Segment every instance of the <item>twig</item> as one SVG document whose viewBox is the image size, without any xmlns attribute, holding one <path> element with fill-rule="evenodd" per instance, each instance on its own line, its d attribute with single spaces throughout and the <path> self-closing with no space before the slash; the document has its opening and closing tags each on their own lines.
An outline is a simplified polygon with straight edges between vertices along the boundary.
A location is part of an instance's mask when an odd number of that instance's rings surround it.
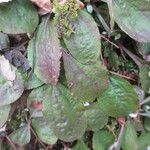
<svg viewBox="0 0 150 150">
<path fill-rule="evenodd" d="M 116 47 L 118 50 L 120 47 L 111 41 L 106 37 L 102 35 L 101 34 L 101 38 L 102 38 L 107 41 L 112 45 Z"/>
<path fill-rule="evenodd" d="M 136 81 L 136 80 L 130 77 L 128 77 L 124 75 L 111 71 L 109 71 L 110 73 L 124 78 L 129 80 Z"/>
</svg>

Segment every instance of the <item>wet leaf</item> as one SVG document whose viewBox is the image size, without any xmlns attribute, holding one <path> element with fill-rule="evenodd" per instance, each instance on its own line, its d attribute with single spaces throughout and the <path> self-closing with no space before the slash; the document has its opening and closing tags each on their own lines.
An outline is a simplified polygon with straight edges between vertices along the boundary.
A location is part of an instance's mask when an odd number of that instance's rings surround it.
<svg viewBox="0 0 150 150">
<path fill-rule="evenodd" d="M 121 78 L 116 76 L 112 76 L 111 78 L 110 76 L 110 81 L 109 88 L 98 98 L 99 106 L 99 107 L 104 113 L 105 114 L 109 116 L 116 117 L 124 116 L 138 109 L 138 97 L 135 91 L 134 92 L 134 87 L 127 81 Z"/>
<path fill-rule="evenodd" d="M 150 27 L 149 29 L 150 23 L 149 19 L 145 14 L 139 7 L 140 6 L 144 5 L 148 5 L 148 2 L 146 1 L 137 0 L 137 2 L 133 0 L 134 1 L 124 0 L 113 0 L 112 3 L 108 3 L 109 5 L 112 4 L 112 6 L 109 6 L 112 8 L 112 12 L 114 20 L 115 20 L 121 29 L 125 32 L 131 37 L 137 41 L 142 42 L 150 42 Z M 137 4 L 138 1 L 139 4 Z M 136 6 L 135 4 L 136 3 Z"/>
<path fill-rule="evenodd" d="M 0 51 L 5 48 L 9 47 L 9 40 L 8 35 L 1 32 L 0 33 Z"/>
<path fill-rule="evenodd" d="M 0 128 L 4 125 L 8 118 L 8 117 L 11 107 L 10 105 L 6 105 L 4 106 L 0 106 Z"/>
<path fill-rule="evenodd" d="M 23 146 L 29 143 L 31 138 L 31 133 L 29 125 L 24 125 L 26 126 L 21 127 L 10 134 L 10 139 L 15 143 L 21 146 Z"/>
<path fill-rule="evenodd" d="M 61 54 L 59 41 L 57 31 L 52 20 L 50 23 L 49 18 L 43 18 L 42 22 L 39 27 L 37 33 L 34 38 L 30 43 L 28 49 L 28 58 L 30 65 L 33 69 L 38 78 L 45 83 L 50 83 L 54 85 L 57 83 L 59 75 L 60 67 L 60 62 Z"/>
<path fill-rule="evenodd" d="M 86 64 L 90 64 L 98 61 L 100 56 L 101 45 L 100 36 L 98 28 L 95 22 L 91 16 L 90 14 L 83 10 L 80 10 L 78 14 L 78 19 L 74 22 L 72 23 L 75 33 L 71 34 L 72 35 L 68 38 L 65 38 L 64 36 L 64 41 L 68 50 L 72 54 L 75 59 L 81 63 Z"/>
<path fill-rule="evenodd" d="M 85 116 L 87 119 L 87 130 L 98 131 L 98 130 L 103 128 L 107 123 L 108 121 L 108 117 L 106 116 L 105 115 L 99 108 L 97 104 L 94 104 L 90 106 L 87 106 L 87 109 L 85 111 Z"/>
<path fill-rule="evenodd" d="M 124 135 L 123 136 L 121 146 L 123 149 L 123 150 L 127 150 L 131 149 L 134 150 L 138 150 L 138 141 L 137 134 L 133 125 L 130 121 L 127 121 L 125 125 Z"/>
<path fill-rule="evenodd" d="M 93 144 L 93 150 L 104 150 L 108 149 L 110 145 L 114 142 L 114 138 L 112 134 L 113 133 L 108 132 L 110 131 L 104 130 L 99 130 L 101 131 L 94 132 L 93 139 L 92 138 Z"/>
<path fill-rule="evenodd" d="M 49 99 L 47 99 L 43 102 L 44 106 L 43 111 L 44 115 L 49 122 L 50 125 L 53 130 L 55 135 L 60 139 L 67 142 L 73 141 L 82 137 L 85 131 L 86 127 L 86 122 L 82 112 L 78 110 L 76 110 L 76 106 L 75 102 L 76 100 L 72 97 L 68 91 L 63 85 L 59 84 L 55 87 L 52 87 L 51 95 Z"/>
<path fill-rule="evenodd" d="M 10 2 L 2 5 L 0 5 L 0 31 L 1 31 L 8 34 L 14 34 L 29 33 L 34 31 L 38 24 L 38 15 L 36 10 L 32 4 L 32 3 L 27 0 L 14 0 Z"/>
<path fill-rule="evenodd" d="M 63 53 L 63 59 L 65 71 L 66 79 L 67 77 L 68 87 L 69 89 L 73 95 L 75 97 L 80 101 L 86 101 L 86 102 L 95 100 L 95 98 L 102 94 L 107 88 L 108 86 L 108 73 L 106 69 L 100 62 L 96 62 L 95 64 L 83 65 L 85 64 L 80 63 L 76 60 L 70 55 L 66 53 Z"/>
<path fill-rule="evenodd" d="M 47 122 L 43 117 L 36 117 L 38 118 L 33 118 L 32 121 L 32 125 L 35 130 L 35 131 L 40 139 L 41 140 L 45 143 L 52 145 L 56 143 L 57 142 L 57 138 L 54 134 L 50 126 Z"/>
</svg>

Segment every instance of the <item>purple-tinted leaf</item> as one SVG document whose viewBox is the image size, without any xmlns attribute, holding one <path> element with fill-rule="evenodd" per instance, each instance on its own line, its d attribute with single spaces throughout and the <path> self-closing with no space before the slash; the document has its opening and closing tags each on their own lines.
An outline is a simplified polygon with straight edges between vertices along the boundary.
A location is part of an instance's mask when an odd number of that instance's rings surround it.
<svg viewBox="0 0 150 150">
<path fill-rule="evenodd" d="M 34 38 L 30 43 L 28 49 L 28 59 L 31 66 L 34 70 L 34 72 L 40 80 L 44 82 L 45 83 L 50 83 L 54 85 L 57 83 L 59 75 L 60 67 L 60 62 L 61 54 L 60 45 L 56 28 L 54 25 L 53 21 L 49 21 L 49 19 L 47 18 L 43 18 L 42 22 L 39 27 L 37 33 Z"/>
</svg>

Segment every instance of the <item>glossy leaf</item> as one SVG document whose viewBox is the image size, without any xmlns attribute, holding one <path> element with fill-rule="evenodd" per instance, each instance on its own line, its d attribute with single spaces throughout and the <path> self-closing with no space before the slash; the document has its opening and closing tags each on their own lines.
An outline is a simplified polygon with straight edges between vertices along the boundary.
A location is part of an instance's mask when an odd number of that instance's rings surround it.
<svg viewBox="0 0 150 150">
<path fill-rule="evenodd" d="M 138 142 L 139 142 L 139 146 L 138 150 L 149 150 L 148 146 L 149 148 L 150 146 L 150 140 L 149 142 L 150 136 L 150 132 L 143 132 L 140 136 Z"/>
<path fill-rule="evenodd" d="M 53 130 L 55 135 L 60 139 L 67 142 L 73 141 L 82 137 L 85 131 L 86 127 L 86 122 L 82 112 L 81 111 L 77 111 L 76 108 L 75 100 L 64 86 L 60 84 L 59 83 L 56 87 L 52 87 L 51 95 L 49 99 L 44 100 L 43 105 L 44 103 L 43 113 L 50 125 Z"/>
<path fill-rule="evenodd" d="M 108 121 L 108 117 L 106 116 L 105 115 L 99 108 L 97 104 L 94 104 L 90 106 L 87 106 L 87 109 L 85 111 L 85 116 L 87 120 L 87 130 L 98 131 L 98 130 L 103 128 L 107 123 Z"/>
<path fill-rule="evenodd" d="M 138 150 L 138 141 L 137 134 L 133 125 L 130 121 L 127 121 L 125 127 L 124 134 L 122 140 L 121 146 L 123 149 L 124 150 L 130 150 L 130 149 L 134 150 Z"/>
<path fill-rule="evenodd" d="M 99 107 L 104 113 L 105 114 L 109 116 L 116 117 L 124 116 L 134 111 L 138 108 L 138 98 L 136 93 L 134 90 L 133 86 L 127 81 L 121 78 L 116 76 L 112 76 L 111 78 L 110 76 L 110 81 L 109 88 L 98 98 L 99 106 Z"/>
<path fill-rule="evenodd" d="M 30 1 L 26 0 L 14 0 L 10 2 L 2 5 L 0 5 L 0 31 L 1 31 L 8 34 L 14 34 L 29 33 L 34 31 L 38 24 L 38 16 L 37 12 L 35 8 Z"/>
<path fill-rule="evenodd" d="M 33 118 L 32 121 L 32 125 L 35 130 L 35 131 L 40 139 L 41 140 L 46 143 L 52 145 L 56 143 L 57 142 L 57 138 L 54 134 L 50 126 L 47 122 L 43 117 L 36 117 L 38 118 Z"/>
<path fill-rule="evenodd" d="M 112 134 L 113 133 L 108 132 L 110 131 L 104 130 L 99 130 L 101 131 L 94 132 L 93 139 L 92 138 L 93 144 L 93 150 L 104 150 L 108 149 L 111 144 L 113 144 L 114 140 L 114 138 Z"/>
<path fill-rule="evenodd" d="M 86 12 L 87 11 L 80 10 L 78 14 L 78 17 L 76 21 L 72 23 L 72 25 L 75 31 L 75 33 L 71 34 L 72 35 L 68 38 L 65 38 L 64 36 L 64 41 L 68 50 L 72 54 L 75 59 L 81 63 L 86 64 L 90 64 L 94 62 L 98 62 L 96 61 L 99 60 L 100 54 L 101 44 L 99 31 L 97 26 L 91 15 Z"/>
<path fill-rule="evenodd" d="M 137 4 L 136 1 L 124 0 L 113 0 L 111 4 L 112 11 L 113 17 L 116 22 L 123 31 L 125 32 L 131 37 L 137 41 L 142 42 L 150 42 L 150 27 L 149 29 L 150 23 L 149 18 L 143 12 L 139 7 L 140 5 L 142 6 L 143 4 L 148 5 L 148 2 L 146 1 L 141 1 L 137 0 L 137 2 L 140 4 Z M 137 5 L 135 5 L 136 2 Z M 109 4 L 110 6 L 110 3 L 108 3 Z"/>
<path fill-rule="evenodd" d="M 5 48 L 9 47 L 9 40 L 8 35 L 1 32 L 0 33 L 0 50 L 4 49 Z"/>
<path fill-rule="evenodd" d="M 12 1 L 10 0 L 0 0 L 0 3 Z"/>
<path fill-rule="evenodd" d="M 147 43 L 137 43 L 137 45 L 139 52 L 143 55 L 145 55 L 150 54 L 150 43 L 146 42 Z"/>
<path fill-rule="evenodd" d="M 8 117 L 11 107 L 10 105 L 6 105 L 4 106 L 0 106 L 0 128 L 4 125 L 8 118 Z"/>
<path fill-rule="evenodd" d="M 30 127 L 28 125 L 24 125 L 26 126 L 21 127 L 13 132 L 11 133 L 10 138 L 13 142 L 21 146 L 23 146 L 29 143 L 31 138 L 31 134 Z"/>
<path fill-rule="evenodd" d="M 60 67 L 60 60 L 61 54 L 59 41 L 57 31 L 55 26 L 54 25 L 53 21 L 49 21 L 49 20 L 48 16 L 47 18 L 43 18 L 42 22 L 39 27 L 37 33 L 34 38 L 31 41 L 28 48 L 28 59 L 30 64 L 38 78 L 45 83 L 50 83 L 55 85 L 57 83 L 59 75 Z"/>
<path fill-rule="evenodd" d="M 85 65 L 80 63 L 76 60 L 70 55 L 66 53 L 63 53 L 63 59 L 65 71 L 66 79 L 67 77 L 68 87 L 69 89 L 75 98 L 80 101 L 86 101 L 86 102 L 95 100 L 95 98 L 102 94 L 108 87 L 108 73 L 105 67 L 99 62 L 98 62 L 94 64 Z"/>
</svg>

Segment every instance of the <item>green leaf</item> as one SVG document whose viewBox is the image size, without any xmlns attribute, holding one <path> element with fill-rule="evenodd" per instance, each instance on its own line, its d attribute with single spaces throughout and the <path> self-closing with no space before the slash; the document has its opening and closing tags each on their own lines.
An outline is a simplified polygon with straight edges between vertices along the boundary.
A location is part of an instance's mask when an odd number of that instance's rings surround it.
<svg viewBox="0 0 150 150">
<path fill-rule="evenodd" d="M 0 33 L 0 50 L 5 49 L 3 48 L 8 48 L 9 46 L 9 40 L 8 35 L 1 32 Z"/>
<path fill-rule="evenodd" d="M 38 18 L 37 10 L 35 8 L 29 0 L 14 0 L 10 2 L 2 5 L 0 5 L 0 31 L 1 31 L 8 34 L 15 34 L 28 33 L 33 32 L 36 28 L 38 24 L 39 19 Z"/>
<path fill-rule="evenodd" d="M 143 55 L 145 55 L 150 54 L 150 43 L 146 42 L 147 43 L 142 43 L 138 42 L 137 45 L 139 52 Z"/>
<path fill-rule="evenodd" d="M 75 31 L 75 33 L 71 34 L 72 35 L 68 38 L 65 38 L 64 36 L 64 41 L 68 50 L 72 54 L 75 59 L 81 63 L 85 64 L 89 63 L 88 64 L 95 62 L 97 62 L 97 60 L 99 60 L 101 45 L 100 36 L 99 31 L 97 25 L 94 20 L 90 14 L 83 10 L 80 10 L 78 14 L 78 17 L 76 21 L 72 23 L 72 25 Z"/>
<path fill-rule="evenodd" d="M 150 131 L 150 118 L 146 117 L 144 119 L 144 128 L 149 131 Z"/>
<path fill-rule="evenodd" d="M 101 97 L 98 98 L 99 106 L 99 107 L 103 113 L 109 116 L 116 117 L 124 116 L 138 109 L 138 97 L 135 91 L 134 90 L 133 86 L 127 81 L 121 78 L 116 76 L 112 76 L 111 78 L 110 76 L 110 84 L 108 89 L 103 93 Z"/>
<path fill-rule="evenodd" d="M 35 131 L 40 139 L 41 140 L 46 143 L 52 145 L 56 143 L 57 142 L 57 138 L 54 134 L 50 126 L 47 122 L 43 117 L 36 117 L 38 118 L 33 118 L 32 121 L 32 125 Z"/>
<path fill-rule="evenodd" d="M 35 73 L 33 73 L 28 77 L 26 73 L 24 78 L 25 82 L 24 80 L 25 88 L 27 89 L 33 89 L 38 87 L 44 84 L 38 77 L 37 79 L 37 75 L 36 77 Z"/>
<path fill-rule="evenodd" d="M 16 101 L 22 94 L 24 90 L 24 88 L 23 81 L 19 73 L 15 75 L 17 76 L 16 77 L 14 81 L 9 81 L 4 79 L 2 75 L 0 77 L 0 106 L 5 105 L 11 104 L 12 103 Z"/>
<path fill-rule="evenodd" d="M 54 26 L 54 22 L 53 21 L 49 21 L 49 17 L 45 17 L 47 18 L 44 18 L 39 26 L 37 33 L 34 38 L 30 41 L 28 49 L 28 58 L 30 66 L 33 68 L 34 72 L 40 80 L 44 82 L 45 83 L 50 83 L 54 85 L 57 83 L 59 75 L 60 67 L 60 62 L 61 54 L 60 45 L 57 32 L 56 26 Z"/>
<path fill-rule="evenodd" d="M 0 128 L 5 124 L 8 118 L 8 117 L 11 107 L 10 105 L 3 105 L 5 106 L 0 106 Z"/>
<path fill-rule="evenodd" d="M 78 140 L 77 144 L 71 149 L 74 150 L 89 150 L 89 149 L 86 145 L 83 140 Z"/>
<path fill-rule="evenodd" d="M 145 5 L 147 4 L 148 6 L 148 2 L 146 1 L 136 0 L 129 1 L 131 0 L 113 0 L 112 3 L 108 3 L 109 5 L 112 4 L 112 6 L 109 6 L 112 8 L 112 12 L 109 12 L 113 14 L 113 17 L 114 19 L 121 29 L 131 37 L 136 40 L 140 42 L 150 42 L 150 27 L 149 29 L 150 23 L 149 18 L 146 16 L 144 12 L 140 10 L 139 6 Z M 134 4 L 136 3 L 137 5 Z M 138 5 L 137 3 L 138 1 Z"/>
<path fill-rule="evenodd" d="M 138 150 L 148 150 L 148 147 L 150 147 L 150 139 L 149 141 L 150 137 L 150 132 L 143 132 L 140 136 L 138 142 L 139 142 L 139 146 Z"/>
<path fill-rule="evenodd" d="M 149 75 L 150 67 L 149 65 L 143 65 L 143 66 L 139 68 L 139 72 L 140 70 L 139 75 L 142 87 L 145 92 L 150 93 L 150 79 Z"/>
<path fill-rule="evenodd" d="M 108 149 L 110 145 L 114 142 L 114 138 L 112 134 L 113 133 L 108 132 L 110 131 L 104 130 L 99 130 L 101 131 L 94 132 L 93 139 L 92 138 L 93 144 L 93 150 L 104 150 Z"/>
<path fill-rule="evenodd" d="M 108 117 L 106 116 L 105 115 L 99 108 L 100 107 L 96 104 L 91 104 L 93 105 L 87 106 L 87 109 L 85 111 L 85 116 L 87 120 L 87 130 L 97 131 L 98 130 L 103 128 L 104 126 L 105 125 L 106 125 L 108 121 Z"/>
<path fill-rule="evenodd" d="M 21 127 L 10 134 L 10 139 L 15 143 L 21 146 L 23 146 L 29 143 L 31 138 L 31 133 L 29 125 L 24 125 L 26 126 Z"/>
<path fill-rule="evenodd" d="M 124 134 L 122 140 L 121 146 L 123 149 L 124 150 L 138 150 L 138 140 L 136 131 L 133 125 L 130 121 L 127 121 L 125 125 Z"/>
<path fill-rule="evenodd" d="M 69 90 L 70 90 L 74 97 L 75 97 L 80 101 L 86 101 L 86 102 L 95 100 L 95 98 L 99 96 L 107 89 L 108 85 L 108 72 L 104 66 L 99 62 L 97 62 L 94 64 L 85 65 L 81 63 L 80 63 L 76 60 L 70 55 L 64 52 L 63 55 L 63 59 L 65 71 L 65 73 L 67 80 Z"/>
<path fill-rule="evenodd" d="M 50 125 L 53 130 L 55 135 L 60 139 L 67 142 L 73 141 L 82 137 L 85 131 L 86 127 L 86 122 L 82 112 L 76 109 L 77 108 L 75 102 L 77 100 L 75 100 L 64 86 L 60 84 L 57 84 L 56 88 L 54 85 L 52 88 L 51 95 L 49 98 L 49 99 L 44 100 L 43 105 L 44 103 L 43 113 Z"/>
</svg>

